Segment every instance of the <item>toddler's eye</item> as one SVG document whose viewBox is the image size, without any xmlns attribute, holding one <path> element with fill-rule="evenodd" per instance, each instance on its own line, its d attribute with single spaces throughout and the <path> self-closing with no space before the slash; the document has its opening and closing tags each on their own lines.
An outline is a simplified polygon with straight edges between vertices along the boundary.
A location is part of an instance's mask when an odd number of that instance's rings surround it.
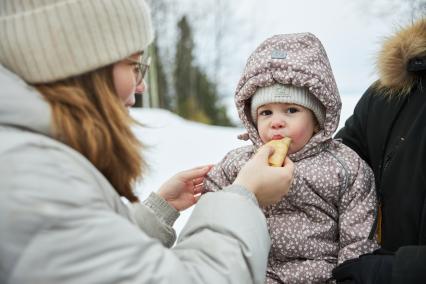
<svg viewBox="0 0 426 284">
<path fill-rule="evenodd" d="M 287 109 L 286 112 L 291 114 L 294 113 L 298 112 L 299 110 L 298 109 L 294 107 L 291 107 Z"/>
<path fill-rule="evenodd" d="M 259 115 L 264 116 L 271 115 L 272 113 L 272 111 L 268 110 L 263 110 L 259 112 Z"/>
</svg>

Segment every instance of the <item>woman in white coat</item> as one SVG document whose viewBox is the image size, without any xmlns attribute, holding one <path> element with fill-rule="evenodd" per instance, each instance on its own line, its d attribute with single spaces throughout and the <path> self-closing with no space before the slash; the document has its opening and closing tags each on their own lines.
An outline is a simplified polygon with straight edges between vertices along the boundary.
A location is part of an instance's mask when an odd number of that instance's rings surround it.
<svg viewBox="0 0 426 284">
<path fill-rule="evenodd" d="M 209 167 L 201 167 L 177 174 L 141 204 L 132 191 L 132 185 L 143 172 L 144 162 L 140 154 L 140 145 L 130 128 L 133 122 L 126 109 L 134 103 L 134 92 L 144 92 L 143 76 L 147 68 L 145 51 L 153 37 L 148 7 L 142 0 L 66 0 L 22 1 L 5 0 L 0 2 L 0 181 L 0 283 L 260 283 L 264 281 L 267 257 L 270 243 L 264 217 L 258 207 L 276 202 L 287 192 L 292 179 L 293 167 L 289 160 L 284 168 L 277 169 L 267 166 L 267 157 L 273 151 L 266 146 L 247 164 L 233 184 L 221 192 L 207 194 L 200 199 L 177 244 L 172 248 L 175 238 L 172 226 L 179 211 L 193 205 Z M 126 198 L 133 203 L 129 208 L 123 204 L 120 197 Z"/>
</svg>

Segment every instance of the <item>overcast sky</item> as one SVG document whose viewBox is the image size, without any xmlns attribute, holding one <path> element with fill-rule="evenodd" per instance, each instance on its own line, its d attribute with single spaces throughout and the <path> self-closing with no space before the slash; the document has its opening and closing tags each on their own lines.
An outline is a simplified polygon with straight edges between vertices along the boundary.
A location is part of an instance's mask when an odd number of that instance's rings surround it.
<svg viewBox="0 0 426 284">
<path fill-rule="evenodd" d="M 401 9 L 385 16 L 379 14 L 381 2 L 374 5 L 367 5 L 363 7 L 360 3 L 368 3 L 367 1 L 315 0 L 282 1 L 278 0 L 241 0 L 239 1 L 232 1 L 234 10 L 238 17 L 244 18 L 251 23 L 247 26 L 252 29 L 251 37 L 242 44 L 235 46 L 234 63 L 229 67 L 235 77 L 229 80 L 235 86 L 247 58 L 257 45 L 270 36 L 281 33 L 310 32 L 316 35 L 322 42 L 328 54 L 341 94 L 349 94 L 362 92 L 375 78 L 374 61 L 383 38 L 388 35 L 400 25 L 408 22 L 408 17 L 403 17 Z"/>
</svg>

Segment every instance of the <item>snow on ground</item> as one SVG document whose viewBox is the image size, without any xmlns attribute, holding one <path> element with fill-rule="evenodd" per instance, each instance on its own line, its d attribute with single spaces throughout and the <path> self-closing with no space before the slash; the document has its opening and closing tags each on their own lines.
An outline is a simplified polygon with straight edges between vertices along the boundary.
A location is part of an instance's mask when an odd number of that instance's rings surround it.
<svg viewBox="0 0 426 284">
<path fill-rule="evenodd" d="M 131 109 L 131 114 L 135 119 L 144 124 L 144 127 L 136 127 L 134 131 L 146 147 L 143 152 L 150 168 L 143 179 L 137 186 L 137 191 L 142 200 L 146 198 L 151 191 L 156 191 L 161 185 L 165 181 L 176 173 L 180 171 L 201 165 L 215 163 L 221 160 L 228 151 L 237 147 L 250 144 L 250 142 L 237 140 L 237 135 L 244 132 L 244 128 L 238 128 L 211 126 L 185 120 L 174 114 L 168 111 L 159 109 L 147 109 Z M 339 127 L 343 126 L 344 122 L 351 114 L 359 96 L 342 96 L 342 113 Z M 179 233 L 187 220 L 192 210 L 191 208 L 182 213 L 175 225 L 175 229 Z"/>
</svg>

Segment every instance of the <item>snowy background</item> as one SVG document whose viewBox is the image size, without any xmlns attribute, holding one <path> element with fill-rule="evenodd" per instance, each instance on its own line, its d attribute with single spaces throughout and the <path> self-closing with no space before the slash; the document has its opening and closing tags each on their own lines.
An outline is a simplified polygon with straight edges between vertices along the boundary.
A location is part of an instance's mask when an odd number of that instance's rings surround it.
<svg viewBox="0 0 426 284">
<path fill-rule="evenodd" d="M 240 146 L 248 145 L 249 141 L 242 141 L 237 139 L 237 135 L 244 132 L 244 128 L 236 128 L 212 126 L 185 120 L 174 114 L 168 111 L 159 109 L 132 109 L 131 114 L 134 118 L 146 126 L 135 128 L 136 134 L 146 147 L 144 151 L 144 156 L 150 167 L 143 180 L 137 186 L 137 191 L 142 200 L 146 198 L 151 191 L 157 191 L 163 182 L 178 172 L 187 169 L 201 165 L 216 163 L 220 161 L 228 151 Z M 342 111 L 340 123 L 340 127 L 343 125 L 345 120 L 351 115 L 359 96 L 342 96 Z M 176 232 L 180 232 L 188 218 L 192 208 L 182 212 L 175 225 Z"/>
</svg>

